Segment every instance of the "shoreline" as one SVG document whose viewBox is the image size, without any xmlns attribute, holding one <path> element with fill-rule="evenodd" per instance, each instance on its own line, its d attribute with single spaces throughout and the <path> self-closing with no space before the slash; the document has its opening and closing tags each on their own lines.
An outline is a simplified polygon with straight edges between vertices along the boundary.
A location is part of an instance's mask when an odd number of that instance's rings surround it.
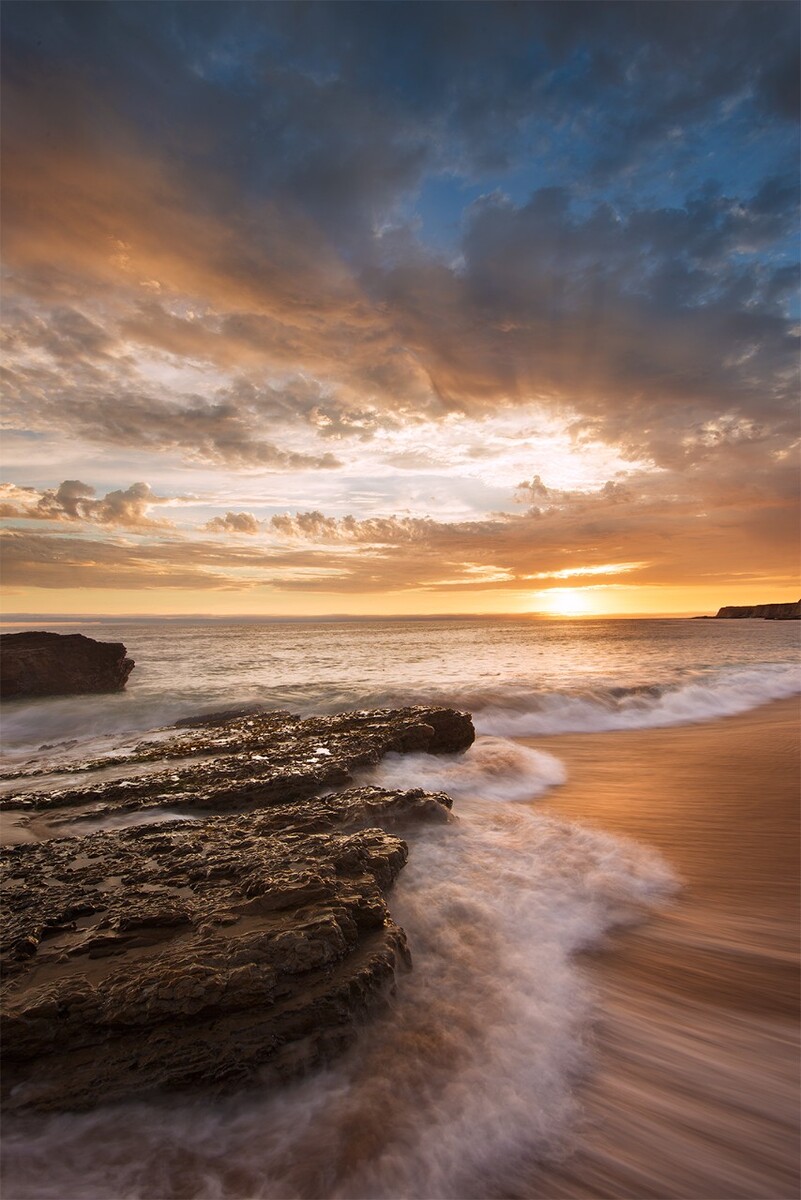
<svg viewBox="0 0 801 1200">
<path fill-rule="evenodd" d="M 642 729 L 560 734 L 518 739 L 521 743 L 554 754 L 566 764 L 568 781 L 537 802 L 561 817 L 597 824 L 607 831 L 645 841 L 662 851 L 692 884 L 694 892 L 737 907 L 740 892 L 729 887 L 732 870 L 747 867 L 750 879 L 761 884 L 759 904 L 797 913 L 797 900 L 801 895 L 800 867 L 798 782 L 801 769 L 801 697 L 791 697 L 770 702 L 742 713 L 701 722 Z M 712 861 L 698 841 L 688 841 L 683 830 L 692 827 L 715 838 L 717 854 L 725 857 Z M 635 761 L 649 762 L 650 778 L 634 777 L 630 770 Z M 699 804 L 705 785 L 714 791 L 714 806 Z M 770 805 L 764 792 L 770 783 Z"/>
<path fill-rule="evenodd" d="M 579 1090 L 585 1118 L 576 1154 L 560 1167 L 532 1169 L 530 1197 L 554 1200 L 564 1197 L 711 1200 L 789 1200 L 798 1190 L 798 1086 L 799 704 L 797 698 L 770 703 L 747 713 L 699 725 L 598 734 L 564 735 L 520 741 L 557 755 L 568 768 L 568 783 L 535 802 L 541 811 L 637 840 L 662 852 L 684 883 L 671 908 L 608 940 L 606 952 L 588 954 L 585 967 L 599 999 L 594 1071 Z"/>
<path fill-rule="evenodd" d="M 288 1179 L 298 1196 L 339 1195 L 451 1195 L 436 1179 L 462 1180 L 459 1195 L 505 1200 L 788 1200 L 797 1193 L 796 874 L 798 702 L 793 698 L 716 721 L 661 728 L 516 739 L 560 759 L 568 780 L 529 805 L 545 818 L 542 842 L 526 804 L 481 800 L 454 840 L 446 836 L 448 821 L 415 841 L 408 870 L 390 902 L 409 938 L 417 969 L 402 983 L 404 1006 L 368 1023 L 340 1062 L 280 1092 L 250 1090 L 229 1101 L 185 1095 L 158 1134 L 141 1104 L 120 1140 L 113 1105 L 74 1115 L 67 1153 L 57 1117 L 23 1121 L 8 1165 L 19 1199 L 42 1194 L 35 1165 L 55 1137 L 68 1160 L 62 1195 L 87 1196 L 84 1161 L 98 1129 L 108 1129 L 110 1152 L 92 1165 L 94 1184 L 132 1196 L 146 1195 L 135 1180 L 126 1191 L 121 1178 L 142 1155 L 165 1197 L 195 1194 L 204 1171 L 217 1180 L 220 1196 L 279 1195 Z M 615 924 L 660 866 L 649 851 L 660 852 L 684 882 L 670 906 L 625 929 Z M 200 831 L 184 822 L 170 829 L 102 834 L 96 846 L 126 854 L 175 837 L 189 850 Z M 270 716 L 230 723 L 226 743 L 262 772 Z M 154 903 L 153 885 L 174 890 L 179 880 L 169 871 L 156 881 L 151 867 L 127 874 L 126 913 Z M 317 1114 L 313 1128 L 251 1151 L 293 1101 L 301 1114 Z M 196 738 L 210 736 L 191 727 L 163 778 L 197 782 Z M 124 805 L 148 804 L 154 776 L 129 759 Z M 269 805 L 219 826 L 225 842 L 282 815 Z M 208 908 L 205 858 L 174 903 Z M 345 716 L 296 721 L 318 752 Z M 211 1158 L 192 1132 L 199 1116 L 215 1122 L 221 1141 Z M 115 809 L 119 782 L 106 777 L 92 803 Z M 402 749 L 414 750 L 433 725 L 403 725 Z M 487 1174 L 459 1174 L 484 1138 Z M 65 939 L 92 939 L 100 928 L 60 933 L 39 952 L 45 957 Z M 404 1160 L 405 1183 L 399 1182 L 397 1152 L 411 1138 L 421 1161 Z M 176 1137 L 186 1140 L 186 1161 L 170 1166 L 168 1150 Z M 110 860 L 97 868 L 106 881 L 124 877 L 127 868 Z M 321 766 L 297 747 L 310 779 Z M 100 957 L 91 970 L 105 972 L 121 961 Z M 214 940 L 236 936 L 237 925 L 224 924 Z M 499 1156 L 501 1119 L 511 1152 Z M 229 1161 L 237 1162 L 238 1183 L 226 1182 Z M 304 822 L 320 800 L 298 804 Z M 277 919 L 247 910 L 246 922 Z M 78 819 L 80 807 L 66 803 L 65 816 Z M 334 1166 L 325 1147 L 339 1146 Z M 327 1089 L 332 1102 L 314 1108 Z"/>
</svg>

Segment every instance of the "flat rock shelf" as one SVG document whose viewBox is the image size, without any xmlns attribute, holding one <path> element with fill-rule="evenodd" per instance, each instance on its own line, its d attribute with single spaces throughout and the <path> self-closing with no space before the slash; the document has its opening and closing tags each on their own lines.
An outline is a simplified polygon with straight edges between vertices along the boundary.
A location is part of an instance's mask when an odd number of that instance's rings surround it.
<svg viewBox="0 0 801 1200">
<path fill-rule="evenodd" d="M 389 752 L 458 753 L 475 740 L 470 716 L 450 710 L 418 707 L 303 719 L 284 713 L 211 714 L 166 742 L 144 742 L 127 757 L 128 778 L 97 779 L 116 759 L 74 764 L 70 786 L 43 791 L 22 790 L 2 800 L 33 826 L 44 820 L 43 839 L 3 849 L 3 1105 L 8 1109 L 77 1109 L 162 1088 L 230 1087 L 254 1077 L 283 1079 L 328 1059 L 355 1039 L 360 1024 L 388 995 L 398 970 L 411 965 L 406 936 L 389 914 L 385 895 L 407 860 L 408 846 L 397 834 L 429 821 L 451 821 L 451 799 L 442 793 L 354 786 L 353 772 L 376 763 Z M 108 830 L 101 822 L 141 810 L 158 822 Z M 176 819 L 159 823 L 159 808 Z"/>
</svg>

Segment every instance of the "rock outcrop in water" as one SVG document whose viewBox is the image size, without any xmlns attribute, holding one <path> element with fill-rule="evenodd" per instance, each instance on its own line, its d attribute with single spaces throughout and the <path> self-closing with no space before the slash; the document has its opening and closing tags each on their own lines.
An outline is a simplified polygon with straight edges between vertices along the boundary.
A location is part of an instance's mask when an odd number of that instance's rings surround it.
<svg viewBox="0 0 801 1200">
<path fill-rule="evenodd" d="M 796 620 L 801 619 L 801 600 L 794 602 L 764 604 L 749 606 L 725 606 L 720 608 L 716 615 L 716 619 L 741 619 L 752 618 L 774 620 Z"/>
<path fill-rule="evenodd" d="M 46 820 L 66 833 L 90 815 L 108 817 L 142 808 L 205 813 L 205 820 L 185 819 L 12 846 L 3 851 L 5 929 L 0 947 L 4 965 L 3 1101 L 8 1108 L 72 1109 L 165 1087 L 230 1086 L 252 1077 L 285 1077 L 326 1059 L 353 1040 L 361 1020 L 383 1001 L 399 967 L 410 962 L 406 939 L 387 911 L 385 894 L 406 861 L 407 846 L 394 831 L 450 819 L 450 800 L 445 794 L 363 787 L 325 793 L 326 786 L 353 782 L 352 772 L 377 762 L 389 751 L 453 752 L 467 748 L 475 738 L 469 715 L 441 709 L 414 708 L 303 719 L 284 713 L 251 714 L 208 723 L 161 746 L 145 742 L 131 755 L 129 778 L 14 799 L 29 806 L 31 821 Z M 75 770 L 93 776 L 98 766 L 88 762 Z M 157 754 L 172 761 L 167 772 Z"/>
<path fill-rule="evenodd" d="M 0 694 L 4 699 L 75 694 L 115 692 L 123 689 L 134 666 L 134 661 L 126 656 L 126 647 L 121 643 L 101 642 L 80 634 L 65 635 L 49 632 L 24 632 L 0 635 Z"/>
<path fill-rule="evenodd" d="M 180 722 L 185 731 L 168 741 L 146 741 L 126 755 L 73 764 L 65 773 L 78 781 L 62 788 L 8 795 L 0 801 L 0 808 L 23 808 L 47 813 L 54 822 L 95 819 L 141 809 L 169 808 L 190 815 L 199 811 L 236 812 L 308 797 L 326 788 L 349 786 L 353 781 L 353 772 L 375 765 L 388 753 L 425 752 L 435 754 L 456 753 L 472 745 L 475 735 L 470 716 L 453 710 L 416 706 L 403 709 L 353 712 L 304 719 L 284 711 L 251 712 L 221 720 L 218 714 L 207 714 L 202 723 Z"/>
</svg>

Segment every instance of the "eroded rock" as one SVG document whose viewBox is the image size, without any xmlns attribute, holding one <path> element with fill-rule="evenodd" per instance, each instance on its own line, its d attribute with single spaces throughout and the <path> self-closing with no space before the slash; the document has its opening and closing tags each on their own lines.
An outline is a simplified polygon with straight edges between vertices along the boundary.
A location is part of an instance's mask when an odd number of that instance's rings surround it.
<svg viewBox="0 0 801 1200">
<path fill-rule="evenodd" d="M 10 918 L 3 948 L 5 962 L 3 1096 L 8 1107 L 76 1108 L 150 1089 L 245 1079 L 265 1064 L 280 1075 L 288 1062 L 304 1068 L 354 1038 L 358 1020 L 377 1004 L 407 955 L 405 936 L 387 912 L 384 894 L 407 859 L 406 843 L 378 829 L 333 834 L 275 834 L 256 817 L 247 821 L 216 818 L 198 827 L 123 831 L 18 848 L 6 902 Z M 113 891 L 103 888 L 110 875 L 122 877 Z"/>
<path fill-rule="evenodd" d="M 396 835 L 425 821 L 448 822 L 451 802 L 445 794 L 363 787 L 320 794 L 327 770 L 305 760 L 315 745 L 341 774 L 403 748 L 457 748 L 473 741 L 469 717 L 440 710 L 408 709 L 303 720 L 284 714 L 247 715 L 212 724 L 171 746 L 172 754 L 210 753 L 209 730 L 221 741 L 221 757 L 201 764 L 210 775 L 197 775 L 198 762 L 173 763 L 183 794 L 246 799 L 248 811 L 16 845 L 2 852 L 5 927 L 0 948 L 4 970 L 3 1102 L 9 1108 L 75 1109 L 158 1089 L 231 1086 L 253 1076 L 284 1077 L 326 1059 L 354 1039 L 361 1021 L 383 1002 L 399 968 L 410 961 L 405 935 L 388 914 L 386 894 L 407 859 L 407 844 Z M 139 803 L 176 805 L 176 792 L 163 794 L 163 770 L 142 779 L 116 781 L 144 787 Z M 65 796 L 38 797 L 47 811 Z M 115 792 L 105 790 L 103 803 L 113 809 Z"/>
<path fill-rule="evenodd" d="M 235 811 L 300 799 L 325 789 L 352 784 L 354 772 L 377 764 L 386 754 L 419 751 L 437 754 L 464 751 L 476 737 L 470 715 L 452 710 L 416 706 L 403 709 L 354 712 L 304 719 L 285 712 L 253 713 L 228 719 L 222 725 L 211 715 L 207 724 L 166 743 L 143 743 L 125 758 L 107 758 L 73 765 L 68 772 L 84 780 L 69 787 L 43 792 L 30 791 L 9 793 L 0 800 L 0 808 L 24 808 L 38 811 L 82 808 L 97 817 L 140 809 L 165 806 L 178 811 Z M 133 769 L 153 764 L 146 772 L 103 782 L 93 772 L 123 763 Z"/>
<path fill-rule="evenodd" d="M 57 695 L 113 692 L 123 690 L 135 662 L 127 656 L 124 644 L 97 641 L 80 634 L 65 635 L 49 632 L 31 632 L 0 635 L 0 694 L 5 699 Z"/>
</svg>

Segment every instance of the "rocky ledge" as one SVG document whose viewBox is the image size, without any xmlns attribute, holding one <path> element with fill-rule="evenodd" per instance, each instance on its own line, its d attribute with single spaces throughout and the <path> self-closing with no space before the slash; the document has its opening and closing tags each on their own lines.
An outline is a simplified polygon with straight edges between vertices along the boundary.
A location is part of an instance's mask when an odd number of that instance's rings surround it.
<svg viewBox="0 0 801 1200">
<path fill-rule="evenodd" d="M 80 634 L 63 635 L 50 632 L 24 632 L 0 635 L 0 694 L 4 699 L 60 695 L 113 692 L 123 690 L 135 662 L 127 656 L 124 644 L 97 641 Z"/>
<path fill-rule="evenodd" d="M 250 712 L 233 716 L 213 714 L 180 723 L 181 731 L 169 740 L 147 740 L 125 755 L 73 763 L 62 772 L 68 786 L 32 791 L 38 768 L 18 773 L 27 790 L 3 796 L 0 807 L 46 813 L 53 822 L 97 819 L 145 808 L 164 808 L 190 815 L 200 811 L 235 812 L 310 796 L 326 788 L 347 786 L 353 783 L 354 772 L 377 764 L 387 753 L 425 752 L 435 754 L 457 753 L 471 746 L 475 736 L 470 715 L 445 709 L 415 706 L 402 709 L 361 711 L 304 719 L 284 711 Z"/>
<path fill-rule="evenodd" d="M 362 787 L 325 791 L 332 770 L 342 783 L 389 752 L 451 753 L 466 749 L 475 737 L 469 715 L 441 709 L 417 708 L 302 720 L 281 712 L 208 721 L 160 748 L 173 759 L 168 782 L 164 770 L 93 785 L 92 814 L 130 813 L 130 788 L 137 808 L 202 809 L 205 819 L 179 819 L 13 846 L 3 850 L 4 1039 L 2 1093 L 6 1108 L 73 1109 L 165 1088 L 230 1087 L 246 1080 L 287 1077 L 327 1059 L 354 1039 L 361 1021 L 386 999 L 399 968 L 411 963 L 405 937 L 388 912 L 385 895 L 407 859 L 406 836 L 425 822 L 449 822 L 451 800 L 444 794 Z M 86 817 L 69 791 L 26 798 L 51 820 L 60 811 L 63 831 Z M 145 742 L 133 755 L 132 769 L 149 770 L 157 746 Z M 97 764 L 80 767 L 93 777 Z"/>
</svg>

